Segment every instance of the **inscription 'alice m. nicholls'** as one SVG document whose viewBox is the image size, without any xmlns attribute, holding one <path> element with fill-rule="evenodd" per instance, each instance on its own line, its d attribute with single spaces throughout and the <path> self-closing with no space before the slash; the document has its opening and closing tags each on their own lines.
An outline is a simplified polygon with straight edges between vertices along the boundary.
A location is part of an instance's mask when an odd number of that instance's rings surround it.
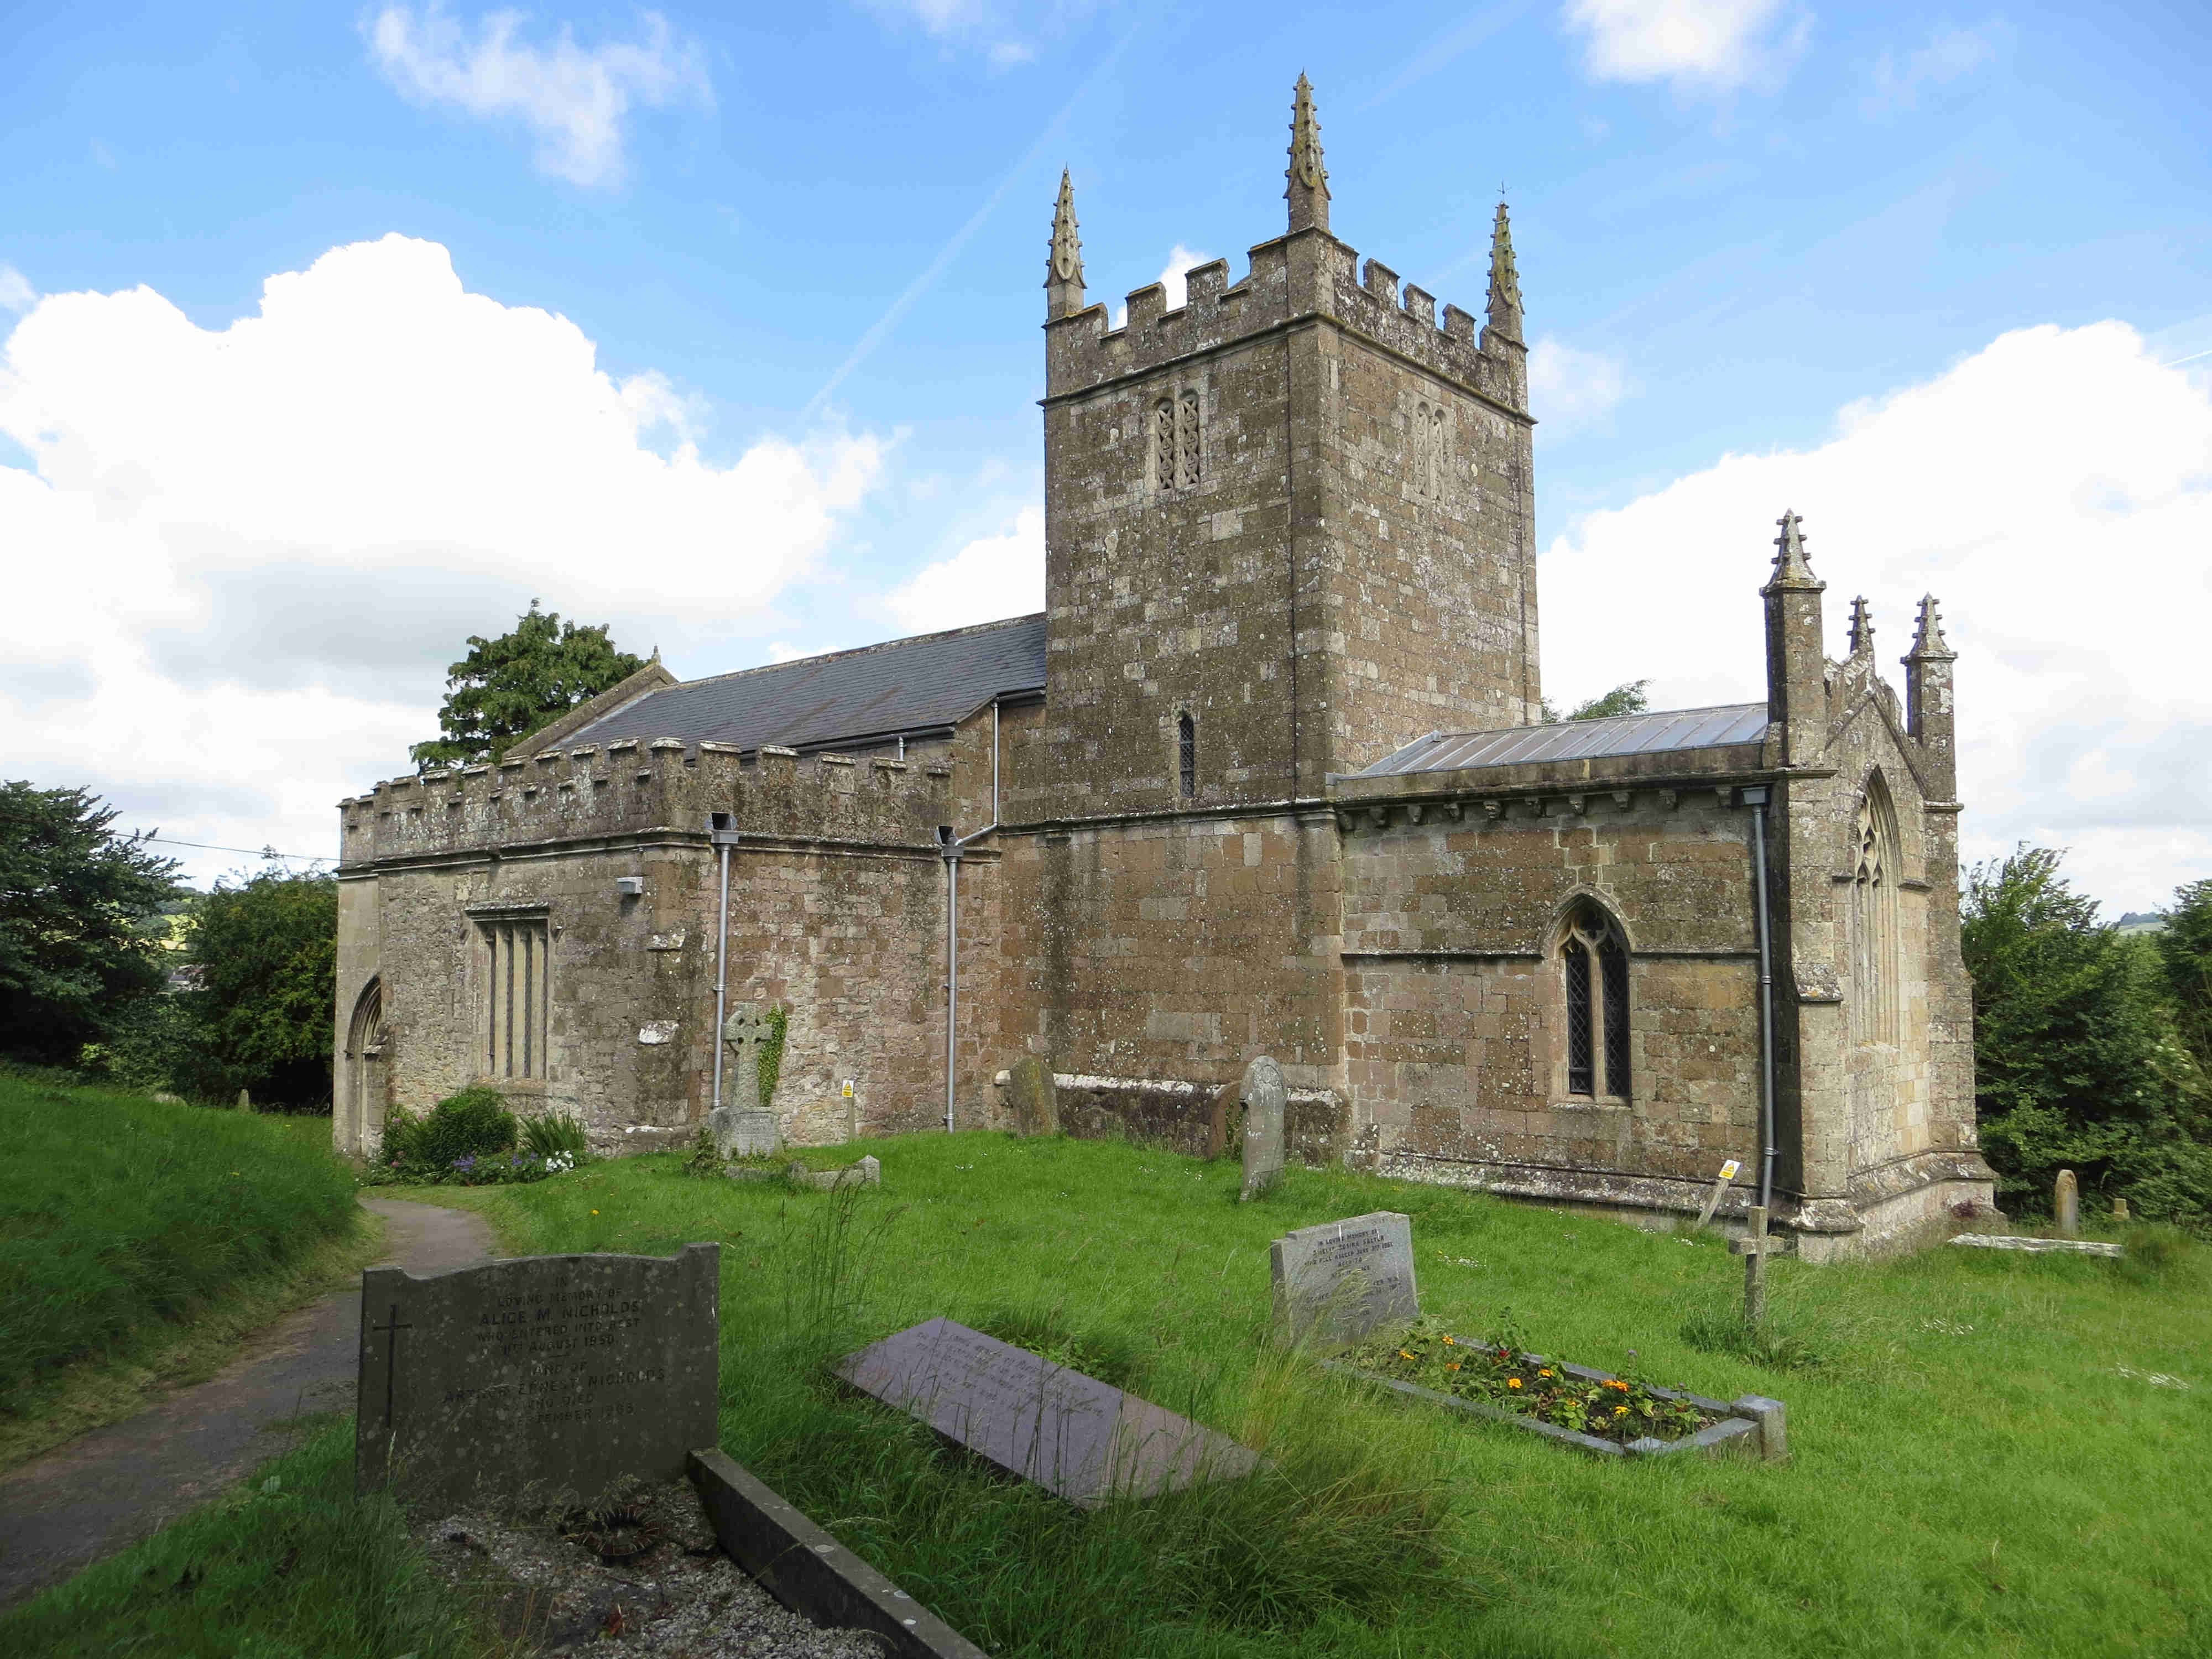
<svg viewBox="0 0 2212 1659">
<path fill-rule="evenodd" d="M 719 1245 L 693 1244 L 672 1259 L 610 1255 L 527 1258 L 421 1277 L 392 1268 L 364 1273 L 356 1457 L 357 1486 L 364 1491 L 390 1488 L 408 1498 L 465 1499 L 489 1480 L 510 1496 L 528 1491 L 589 1500 L 624 1476 L 660 1478 L 683 1473 L 689 1451 L 715 1443 Z"/>
</svg>

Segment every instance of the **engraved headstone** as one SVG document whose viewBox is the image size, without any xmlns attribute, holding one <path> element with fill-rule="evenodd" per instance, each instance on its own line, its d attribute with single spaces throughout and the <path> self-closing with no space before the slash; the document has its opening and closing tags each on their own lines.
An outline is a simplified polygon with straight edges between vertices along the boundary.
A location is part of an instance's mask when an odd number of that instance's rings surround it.
<svg viewBox="0 0 2212 1659">
<path fill-rule="evenodd" d="M 1271 1249 L 1274 1322 L 1279 1336 L 1328 1348 L 1354 1346 L 1377 1328 L 1408 1322 L 1419 1316 L 1409 1217 L 1399 1212 L 1376 1212 L 1297 1230 L 1272 1242 Z"/>
<path fill-rule="evenodd" d="M 1257 1455 L 1227 1437 L 1108 1384 L 941 1316 L 902 1331 L 843 1359 L 836 1369 L 853 1386 L 911 1414 L 995 1464 L 1084 1509 L 1096 1508 L 1116 1498 L 1153 1496 L 1206 1480 L 1241 1477 L 1257 1465 Z"/>
<path fill-rule="evenodd" d="M 1009 1071 L 1008 1095 L 1017 1132 L 1024 1135 L 1053 1135 L 1061 1133 L 1054 1075 L 1048 1061 L 1031 1055 L 1019 1060 Z"/>
<path fill-rule="evenodd" d="M 723 1079 L 724 1097 L 708 1115 L 708 1126 L 718 1157 L 724 1158 L 773 1154 L 779 1147 L 780 1137 L 775 1112 L 762 1106 L 760 1083 L 760 1049 L 773 1030 L 758 1004 L 738 1004 L 722 1024 L 720 1038 L 727 1051 Z"/>
<path fill-rule="evenodd" d="M 2063 1235 L 2072 1237 L 2079 1231 L 2079 1193 L 2077 1178 L 2071 1170 L 2060 1170 L 2054 1185 L 2054 1212 L 2057 1231 Z"/>
<path fill-rule="evenodd" d="M 666 1479 L 684 1473 L 689 1451 L 717 1443 L 719 1244 L 690 1244 L 672 1259 L 609 1254 L 529 1257 L 420 1276 L 396 1267 L 363 1273 L 356 1437 L 356 1486 L 434 1504 L 467 1500 L 480 1494 L 590 1503 L 623 1478 Z"/>
<path fill-rule="evenodd" d="M 2131 1217 L 2128 1200 L 2124 1197 L 2116 1197 L 2112 1200 L 2112 1216 L 2115 1220 L 2123 1221 L 2130 1220 Z"/>
<path fill-rule="evenodd" d="M 1285 1118 L 1288 1091 L 1279 1065 L 1273 1057 L 1261 1054 L 1247 1066 L 1239 1088 L 1244 1111 L 1243 1143 L 1243 1182 L 1239 1201 L 1250 1200 L 1279 1182 L 1285 1164 Z"/>
</svg>

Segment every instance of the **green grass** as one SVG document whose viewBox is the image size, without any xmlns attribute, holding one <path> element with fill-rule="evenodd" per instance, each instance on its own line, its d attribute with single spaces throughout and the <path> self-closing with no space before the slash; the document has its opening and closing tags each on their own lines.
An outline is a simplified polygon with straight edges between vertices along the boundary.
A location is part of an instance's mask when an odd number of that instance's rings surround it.
<svg viewBox="0 0 2212 1659">
<path fill-rule="evenodd" d="M 289 1659 L 293 1655 L 326 1659 L 471 1659 L 499 1650 L 471 1607 L 435 1579 L 409 1539 L 398 1510 L 386 1499 L 353 1494 L 353 1423 L 349 1417 L 328 1422 L 295 1450 L 266 1465 L 232 1492 L 0 1619 L 0 1653 L 45 1659 L 128 1654 L 173 1659 Z"/>
<path fill-rule="evenodd" d="M 26 1073 L 0 1073 L 0 1424 L 52 1417 L 58 1395 L 89 1365 L 131 1366 L 168 1347 L 193 1321 L 264 1291 L 355 1232 L 359 1215 L 351 1172 L 331 1153 L 327 1119 L 271 1117 L 163 1103 L 137 1095 L 60 1084 Z"/>
<path fill-rule="evenodd" d="M 724 1445 L 1001 1659 L 1020 1655 L 1699 1655 L 1724 1645 L 1838 1655 L 2185 1654 L 2211 1652 L 2212 1300 L 2205 1248 L 2161 1236 L 2129 1263 L 1938 1249 L 1887 1264 L 1773 1267 L 1771 1328 L 1754 1343 L 1734 1329 L 1742 1269 L 1716 1239 L 1644 1233 L 1608 1221 L 1346 1173 L 1296 1171 L 1266 1200 L 1238 1206 L 1237 1170 L 1125 1146 L 969 1133 L 873 1142 L 885 1186 L 842 1197 L 681 1177 L 672 1155 L 600 1164 L 538 1185 L 437 1194 L 487 1213 L 513 1250 L 667 1252 L 692 1239 L 723 1241 Z M 1402 1403 L 1287 1365 L 1267 1353 L 1267 1240 L 1289 1228 L 1381 1207 L 1412 1213 L 1425 1310 L 1476 1335 L 1508 1310 L 1540 1352 L 1727 1398 L 1755 1390 L 1790 1402 L 1790 1464 L 1594 1461 L 1513 1429 Z M 823 1382 L 824 1356 L 938 1313 L 1082 1357 L 1111 1378 L 1269 1449 L 1279 1477 L 1083 1517 L 949 1452 L 907 1421 Z"/>
</svg>

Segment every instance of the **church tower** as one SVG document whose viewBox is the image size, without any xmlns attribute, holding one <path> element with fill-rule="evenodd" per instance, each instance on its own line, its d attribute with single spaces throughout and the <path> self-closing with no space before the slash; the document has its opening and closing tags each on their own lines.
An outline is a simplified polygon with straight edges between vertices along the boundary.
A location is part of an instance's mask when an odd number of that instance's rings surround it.
<svg viewBox="0 0 2212 1659">
<path fill-rule="evenodd" d="M 1534 718 L 1539 697 L 1530 434 L 1520 290 L 1504 206 L 1495 218 L 1487 325 L 1419 289 L 1338 239 L 1313 90 L 1302 75 L 1294 94 L 1286 180 L 1286 234 L 1250 249 L 1249 276 L 1231 287 L 1225 260 L 1188 271 L 1186 302 L 1171 311 L 1158 283 L 1131 293 L 1121 326 L 1085 295 L 1072 185 L 1062 179 L 1047 273 L 1045 428 L 1048 661 L 1044 724 L 1008 804 L 1010 822 L 1316 798 L 1328 774 L 1356 771 L 1430 730 L 1508 727 Z"/>
</svg>

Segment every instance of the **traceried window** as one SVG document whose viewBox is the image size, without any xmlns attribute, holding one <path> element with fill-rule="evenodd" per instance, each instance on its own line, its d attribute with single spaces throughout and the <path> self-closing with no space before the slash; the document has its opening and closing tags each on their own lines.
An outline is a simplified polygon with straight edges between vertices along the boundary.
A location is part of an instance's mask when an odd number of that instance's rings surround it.
<svg viewBox="0 0 2212 1659">
<path fill-rule="evenodd" d="M 1159 399 L 1153 410 L 1152 474 L 1155 488 L 1162 492 L 1197 484 L 1201 480 L 1203 467 L 1200 397 L 1196 390 L 1186 390 L 1176 395 Z"/>
<path fill-rule="evenodd" d="M 546 1030 L 549 1008 L 550 951 L 547 919 L 542 915 L 481 917 L 478 922 L 487 947 L 487 1013 L 484 1075 L 497 1080 L 540 1079 L 546 1076 Z"/>
<path fill-rule="evenodd" d="M 1194 717 L 1186 711 L 1178 716 L 1178 769 L 1180 794 L 1187 799 L 1195 796 L 1196 774 L 1195 729 Z"/>
<path fill-rule="evenodd" d="M 1886 787 L 1878 775 L 1871 779 L 1854 818 L 1850 924 L 1852 977 L 1850 1028 L 1855 1042 L 1893 1045 L 1899 1042 L 1899 937 L 1896 842 L 1893 813 Z"/>
<path fill-rule="evenodd" d="M 1627 1099 L 1631 1091 L 1631 1066 L 1628 957 L 1618 926 L 1596 905 L 1584 902 L 1571 915 L 1558 953 L 1564 994 L 1566 1093 L 1571 1097 Z"/>
</svg>

